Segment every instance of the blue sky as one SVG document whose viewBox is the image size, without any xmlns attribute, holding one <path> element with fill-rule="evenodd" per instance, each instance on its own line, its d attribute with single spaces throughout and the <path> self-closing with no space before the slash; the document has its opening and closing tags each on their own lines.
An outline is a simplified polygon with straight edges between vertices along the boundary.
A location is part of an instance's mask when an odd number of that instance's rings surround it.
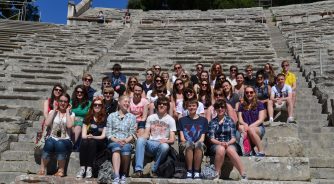
<svg viewBox="0 0 334 184">
<path fill-rule="evenodd" d="M 41 13 L 41 20 L 42 22 L 46 22 L 60 24 L 66 24 L 67 10 L 67 6 L 68 0 L 36 0 L 35 4 L 39 6 L 39 9 Z M 93 0 L 93 7 L 99 7 L 118 8 L 126 8 L 128 0 Z M 80 0 L 75 0 L 75 4 L 76 3 L 80 2 Z"/>
</svg>

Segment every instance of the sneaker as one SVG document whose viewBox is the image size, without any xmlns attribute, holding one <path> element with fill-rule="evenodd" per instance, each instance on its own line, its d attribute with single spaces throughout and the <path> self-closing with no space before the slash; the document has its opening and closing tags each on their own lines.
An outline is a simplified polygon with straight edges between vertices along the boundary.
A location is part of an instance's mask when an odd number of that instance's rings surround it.
<svg viewBox="0 0 334 184">
<path fill-rule="evenodd" d="M 287 123 L 296 123 L 296 122 L 293 117 L 290 117 L 287 119 Z"/>
<path fill-rule="evenodd" d="M 270 117 L 269 122 L 271 123 L 275 122 L 274 121 L 273 117 Z"/>
<path fill-rule="evenodd" d="M 120 182 L 120 178 L 119 177 L 115 177 L 112 182 L 112 184 L 119 184 Z"/>
<path fill-rule="evenodd" d="M 158 176 L 156 172 L 151 171 L 150 174 L 151 178 L 158 178 Z"/>
<path fill-rule="evenodd" d="M 187 172 L 186 178 L 191 179 L 193 178 L 193 176 L 191 172 Z"/>
<path fill-rule="evenodd" d="M 92 168 L 91 167 L 87 167 L 86 174 L 85 178 L 92 178 Z"/>
<path fill-rule="evenodd" d="M 247 181 L 248 179 L 246 174 L 243 174 L 241 177 L 241 181 Z"/>
<path fill-rule="evenodd" d="M 83 178 L 83 177 L 85 173 L 85 168 L 83 167 L 81 167 L 79 171 L 77 173 L 76 177 L 79 178 Z"/>
<path fill-rule="evenodd" d="M 196 179 L 201 179 L 201 177 L 199 172 L 194 172 L 194 174 L 193 178 Z"/>
<path fill-rule="evenodd" d="M 143 172 L 141 171 L 137 171 L 135 172 L 130 176 L 133 178 L 142 178 L 143 176 Z"/>
<path fill-rule="evenodd" d="M 265 157 L 265 153 L 259 152 L 254 156 L 259 157 Z"/>
<path fill-rule="evenodd" d="M 123 173 L 123 175 L 121 175 L 120 182 L 120 184 L 126 184 L 126 177 Z"/>
</svg>

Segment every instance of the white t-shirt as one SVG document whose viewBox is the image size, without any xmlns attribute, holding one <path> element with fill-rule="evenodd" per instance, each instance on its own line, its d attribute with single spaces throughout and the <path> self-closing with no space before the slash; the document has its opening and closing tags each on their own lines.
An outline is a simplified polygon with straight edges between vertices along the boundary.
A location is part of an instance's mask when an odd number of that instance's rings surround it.
<svg viewBox="0 0 334 184">
<path fill-rule="evenodd" d="M 161 120 L 157 114 L 151 114 L 147 119 L 145 127 L 148 128 L 150 128 L 150 136 L 149 140 L 154 140 L 169 139 L 170 135 L 170 131 L 176 132 L 176 124 L 174 118 L 167 114 L 163 117 L 162 116 Z"/>
<path fill-rule="evenodd" d="M 60 112 L 57 112 L 57 113 L 52 123 L 52 127 L 51 131 L 50 136 L 56 140 L 63 139 L 70 139 L 70 137 L 71 129 L 67 129 L 66 120 L 66 113 L 63 117 Z M 75 117 L 75 115 L 72 111 L 71 116 L 71 117 Z M 49 112 L 49 116 L 52 112 L 53 113 L 54 110 L 52 110 Z"/>
<path fill-rule="evenodd" d="M 288 97 L 288 94 L 291 93 L 292 93 L 292 89 L 291 86 L 290 86 L 286 84 L 284 84 L 283 88 L 280 88 L 276 85 L 271 88 L 271 94 L 272 94 L 276 95 L 274 96 L 275 98 Z"/>
<path fill-rule="evenodd" d="M 236 86 L 237 84 L 236 79 L 231 79 L 230 77 L 226 77 L 226 81 L 227 80 L 231 83 L 232 87 Z"/>
<path fill-rule="evenodd" d="M 183 102 L 185 101 L 181 101 L 181 102 L 177 104 L 176 111 L 178 113 L 182 115 L 182 117 L 189 115 L 189 114 L 188 110 L 183 108 Z M 199 102 L 198 103 L 198 107 L 196 113 L 197 114 L 199 115 L 204 113 L 204 107 L 203 103 Z"/>
</svg>

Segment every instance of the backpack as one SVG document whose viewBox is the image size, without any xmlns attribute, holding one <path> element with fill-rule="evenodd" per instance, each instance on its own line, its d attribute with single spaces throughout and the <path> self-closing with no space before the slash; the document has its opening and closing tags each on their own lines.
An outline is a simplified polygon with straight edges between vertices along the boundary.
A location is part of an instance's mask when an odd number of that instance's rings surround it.
<svg viewBox="0 0 334 184">
<path fill-rule="evenodd" d="M 164 178 L 173 178 L 171 177 L 179 178 L 181 179 L 186 178 L 186 173 L 185 164 L 180 157 L 180 156 L 177 152 L 173 147 L 170 147 L 166 160 L 161 164 L 159 166 L 157 172 L 158 176 Z"/>
<path fill-rule="evenodd" d="M 106 148 L 97 155 L 93 163 L 93 176 L 99 178 L 100 178 L 103 180 L 111 174 L 112 177 L 113 170 L 112 172 L 112 167 L 110 167 L 111 171 L 106 168 L 108 167 L 106 166 L 111 165 L 111 160 L 110 162 L 111 157 L 111 153 L 109 149 Z"/>
<path fill-rule="evenodd" d="M 112 164 L 110 160 L 105 160 L 105 161 L 100 167 L 98 173 L 98 178 L 97 176 L 98 183 L 109 183 L 111 180 L 112 182 L 113 176 L 114 178 L 113 173 Z"/>
</svg>

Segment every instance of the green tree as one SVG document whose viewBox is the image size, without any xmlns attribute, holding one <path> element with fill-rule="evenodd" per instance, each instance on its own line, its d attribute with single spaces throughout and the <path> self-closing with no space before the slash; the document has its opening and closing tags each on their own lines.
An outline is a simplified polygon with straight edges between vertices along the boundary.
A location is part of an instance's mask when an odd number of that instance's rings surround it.
<svg viewBox="0 0 334 184">
<path fill-rule="evenodd" d="M 21 20 L 32 21 L 39 21 L 39 11 L 38 7 L 34 5 L 34 0 L 17 0 L 13 1 L 5 0 L 0 0 L 0 18 L 3 19 Z"/>
</svg>

